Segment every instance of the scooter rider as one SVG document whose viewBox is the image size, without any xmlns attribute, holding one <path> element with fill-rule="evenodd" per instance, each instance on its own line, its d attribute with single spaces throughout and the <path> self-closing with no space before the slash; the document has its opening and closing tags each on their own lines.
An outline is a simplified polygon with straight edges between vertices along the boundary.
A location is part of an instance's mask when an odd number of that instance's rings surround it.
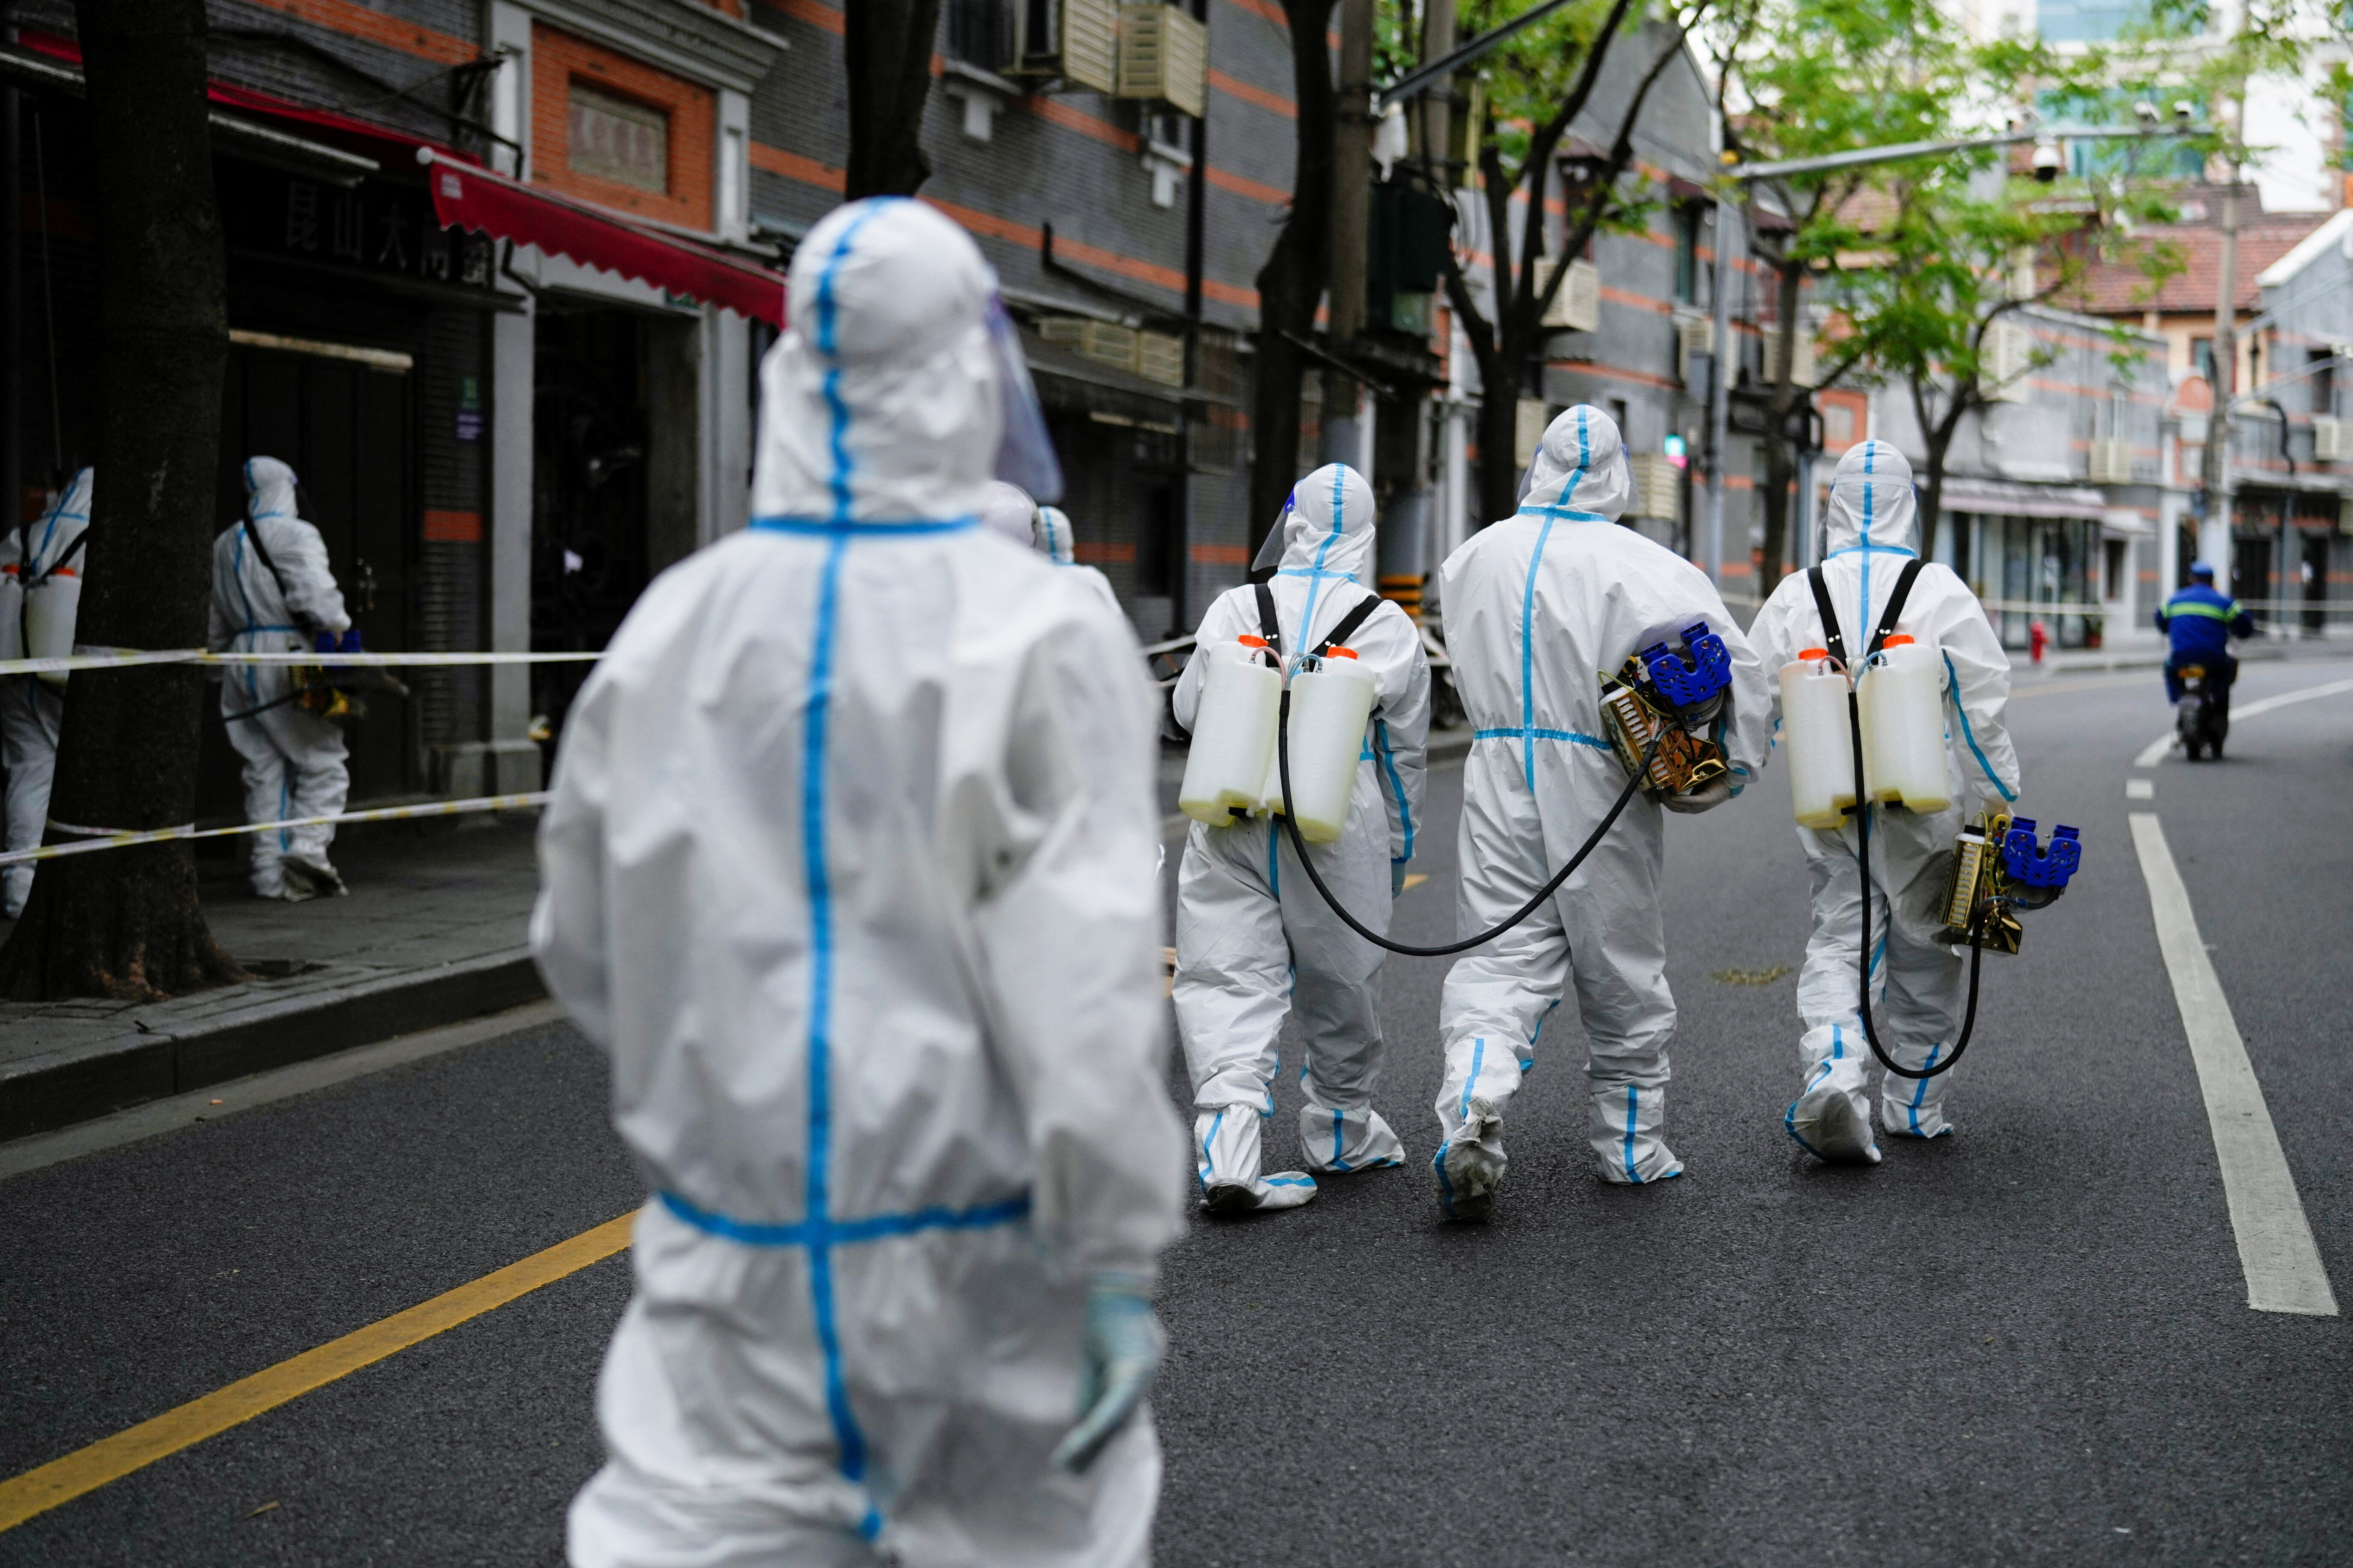
<svg viewBox="0 0 2353 1568">
<path fill-rule="evenodd" d="M 1931 1068 L 1956 1042 L 1963 1017 L 1965 951 L 1937 942 L 1938 903 L 1961 823 L 1983 804 L 2008 807 L 2019 796 L 2019 767 L 2004 722 L 2010 675 L 2007 655 L 1977 598 L 1947 566 L 1922 562 L 1913 574 L 1896 623 L 1903 633 L 1941 653 L 1949 806 L 1926 816 L 1892 805 L 1869 806 L 1874 1018 L 1889 1055 L 1910 1070 Z M 1832 831 L 1796 828 L 1811 870 L 1811 931 L 1796 995 L 1802 1018 L 1800 1097 L 1783 1112 L 1783 1130 L 1810 1153 L 1831 1163 L 1874 1163 L 1881 1156 L 1871 1129 L 1866 1075 L 1872 1060 L 1857 1008 L 1863 885 L 1855 826 Z M 1912 468 L 1896 447 L 1875 439 L 1852 446 L 1840 460 L 1827 508 L 1821 581 L 1851 657 L 1859 660 L 1920 546 Z M 1749 630 L 1767 670 L 1776 672 L 1828 642 L 1810 574 L 1784 577 Z M 1916 1138 L 1942 1137 L 1954 1130 L 1944 1106 L 1952 1073 L 1912 1079 L 1885 1076 L 1878 1124 L 1888 1132 Z M 1777 731 L 1781 718 L 1778 685 L 1772 700 Z"/>
<path fill-rule="evenodd" d="M 1730 652 L 1732 682 L 1721 744 L 1730 773 L 1697 794 L 1662 803 L 1685 813 L 1718 805 L 1763 766 L 1770 695 L 1758 663 L 1713 585 L 1693 564 L 1617 521 L 1631 498 L 1630 469 L 1616 424 L 1598 408 L 1578 405 L 1557 416 L 1546 433 L 1518 513 L 1481 531 L 1441 567 L 1449 651 L 1475 738 L 1464 766 L 1458 923 L 1465 934 L 1487 929 L 1522 907 L 1578 848 L 1629 783 L 1606 735 L 1599 679 L 1651 643 L 1704 618 Z M 1533 1060 L 1539 1028 L 1572 984 L 1588 1037 L 1591 1143 L 1604 1181 L 1640 1184 L 1678 1175 L 1683 1167 L 1660 1137 L 1676 1011 L 1664 974 L 1665 940 L 1659 896 L 1664 833 L 1659 804 L 1635 799 L 1579 869 L 1519 926 L 1458 960 L 1444 986 L 1440 1020 L 1447 1065 L 1436 1108 L 1442 1141 L 1432 1163 L 1441 1208 L 1451 1220 L 1485 1220 L 1505 1170 L 1502 1114 Z"/>
<path fill-rule="evenodd" d="M 2187 666 L 2202 666 L 2206 672 L 2208 696 L 2227 714 L 2230 689 L 2237 672 L 2238 661 L 2229 651 L 2230 638 L 2256 636 L 2257 626 L 2250 614 L 2214 587 L 2215 571 L 2211 564 L 2200 561 L 2190 567 L 2190 582 L 2154 612 L 2156 628 L 2168 635 L 2170 650 L 2163 670 L 2169 701 L 2179 703 L 2183 693 L 2179 670 Z"/>
</svg>

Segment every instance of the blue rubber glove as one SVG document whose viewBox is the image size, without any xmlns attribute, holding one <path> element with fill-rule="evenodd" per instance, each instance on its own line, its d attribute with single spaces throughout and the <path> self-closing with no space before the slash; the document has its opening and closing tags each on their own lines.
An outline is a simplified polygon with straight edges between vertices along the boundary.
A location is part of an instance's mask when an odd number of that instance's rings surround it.
<svg viewBox="0 0 2353 1568">
<path fill-rule="evenodd" d="M 363 651 L 361 635 L 358 627 L 354 626 L 344 631 L 336 651 L 347 654 L 355 654 Z"/>
<path fill-rule="evenodd" d="M 1155 1378 L 1165 1347 L 1165 1337 L 1152 1308 L 1150 1278 L 1137 1274 L 1101 1269 L 1091 1282 L 1082 1342 L 1085 1363 L 1079 1420 L 1053 1451 L 1053 1463 L 1072 1474 L 1083 1474 L 1134 1415 Z"/>
<path fill-rule="evenodd" d="M 1404 861 L 1393 861 L 1391 865 L 1391 886 L 1393 900 L 1401 895 L 1408 872 L 1408 863 Z"/>
<path fill-rule="evenodd" d="M 317 634 L 314 642 L 314 652 L 322 654 L 331 654 L 337 651 L 335 633 L 322 630 Z"/>
</svg>

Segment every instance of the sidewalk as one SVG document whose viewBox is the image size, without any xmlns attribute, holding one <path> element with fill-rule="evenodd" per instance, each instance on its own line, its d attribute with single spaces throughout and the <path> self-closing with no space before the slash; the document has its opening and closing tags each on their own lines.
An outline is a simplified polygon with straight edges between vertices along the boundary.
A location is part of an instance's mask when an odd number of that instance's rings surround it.
<svg viewBox="0 0 2353 1568">
<path fill-rule="evenodd" d="M 197 857 L 200 895 L 213 935 L 256 979 L 149 1005 L 86 1000 L 33 1004 L 0 1002 L 0 1141 L 14 1139 L 316 1056 L 514 1006 L 543 994 L 525 947 L 527 918 L 537 887 L 533 814 L 510 814 L 494 822 L 400 824 L 339 841 L 334 857 L 353 891 L 295 905 L 250 896 L 240 849 L 208 847 Z"/>
</svg>

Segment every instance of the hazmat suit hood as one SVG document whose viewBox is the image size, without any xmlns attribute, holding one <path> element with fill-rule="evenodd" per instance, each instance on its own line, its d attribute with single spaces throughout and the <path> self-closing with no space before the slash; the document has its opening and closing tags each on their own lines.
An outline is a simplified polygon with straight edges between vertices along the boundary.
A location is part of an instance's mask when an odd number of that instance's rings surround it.
<svg viewBox="0 0 2353 1568">
<path fill-rule="evenodd" d="M 988 481 L 978 516 L 985 528 L 1012 542 L 1026 548 L 1031 545 L 1037 505 L 1030 496 L 1018 487 L 1002 480 Z"/>
<path fill-rule="evenodd" d="M 1918 548 L 1917 507 L 1912 468 L 1902 452 L 1887 442 L 1869 439 L 1848 449 L 1839 461 L 1825 514 L 1825 553 L 1853 548 L 1868 540 L 1873 546 L 1915 552 Z"/>
<path fill-rule="evenodd" d="M 1632 485 L 1620 432 L 1611 417 L 1590 405 L 1577 405 L 1556 416 L 1546 431 L 1530 472 L 1530 486 L 1521 503 L 1521 510 L 1540 512 L 1552 508 L 1596 521 L 1617 521 L 1631 500 Z"/>
<path fill-rule="evenodd" d="M 991 338 L 997 279 L 969 237 L 949 218 L 915 201 L 892 198 L 848 203 L 819 222 L 796 251 L 787 286 L 789 330 L 770 351 L 762 368 L 761 427 L 752 509 L 754 518 L 881 523 L 976 518 L 983 512 L 1005 426 L 1006 369 Z"/>
<path fill-rule="evenodd" d="M 1375 498 L 1366 479 L 1346 465 L 1331 463 L 1297 481 L 1287 501 L 1282 524 L 1283 547 L 1280 568 L 1282 573 L 1361 579 L 1371 563 L 1375 548 Z"/>
<path fill-rule="evenodd" d="M 278 458 L 256 456 L 246 462 L 245 476 L 248 495 L 248 517 L 256 520 L 279 517 L 294 518 L 300 515 L 296 490 L 297 478 L 290 467 Z"/>
<path fill-rule="evenodd" d="M 1031 542 L 1038 552 L 1046 556 L 1058 565 L 1068 566 L 1075 564 L 1075 547 L 1074 530 L 1068 515 L 1058 507 L 1041 506 L 1036 509 Z"/>
</svg>

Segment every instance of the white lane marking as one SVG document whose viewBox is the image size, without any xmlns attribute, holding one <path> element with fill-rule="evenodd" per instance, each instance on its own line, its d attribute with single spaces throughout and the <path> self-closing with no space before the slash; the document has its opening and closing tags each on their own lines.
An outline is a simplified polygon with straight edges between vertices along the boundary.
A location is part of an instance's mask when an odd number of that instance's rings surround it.
<svg viewBox="0 0 2353 1568">
<path fill-rule="evenodd" d="M 545 999 L 479 1018 L 406 1035 L 137 1106 L 70 1127 L 0 1144 L 0 1181 L 67 1161 L 151 1138 L 204 1121 L 217 1121 L 247 1110 L 566 1018 L 562 1007 Z"/>
<path fill-rule="evenodd" d="M 2196 922 L 2186 891 L 2157 814 L 2130 813 L 2132 834 L 2150 900 L 2154 922 L 2198 1075 L 2253 1310 L 2336 1317 L 2338 1309 L 2261 1089 Z"/>
<path fill-rule="evenodd" d="M 2151 800 L 2154 796 L 2154 782 L 2145 778 L 2132 778 L 2126 781 L 2125 791 L 2126 798 L 2129 800 Z"/>
<path fill-rule="evenodd" d="M 2353 679 L 2292 691 L 2232 708 L 2230 716 L 2234 721 L 2253 717 L 2291 704 L 2353 691 Z M 2169 731 L 2150 743 L 2136 756 L 2132 766 L 2137 768 L 2154 768 L 2176 744 L 2178 735 Z"/>
</svg>

